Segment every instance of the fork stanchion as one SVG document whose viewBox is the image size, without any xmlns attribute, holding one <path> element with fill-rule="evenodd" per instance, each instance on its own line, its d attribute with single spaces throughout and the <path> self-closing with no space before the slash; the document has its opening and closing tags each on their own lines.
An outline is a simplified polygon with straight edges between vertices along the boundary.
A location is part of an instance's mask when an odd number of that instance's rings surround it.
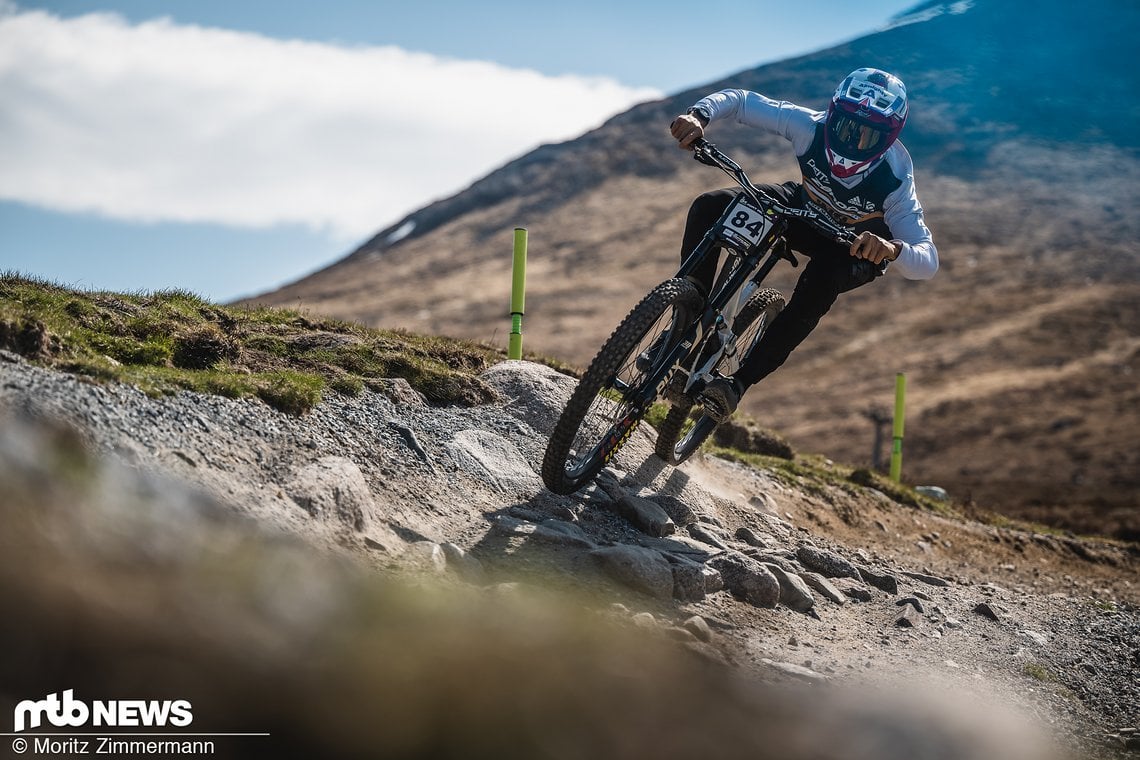
<svg viewBox="0 0 1140 760">
<path fill-rule="evenodd" d="M 527 232 L 526 228 L 516 227 L 514 233 L 511 309 L 512 326 L 509 338 L 508 351 L 508 359 L 522 359 L 522 318 L 524 313 L 525 293 L 525 278 L 527 247 Z"/>
<path fill-rule="evenodd" d="M 890 479 L 900 483 L 901 477 L 902 449 L 904 430 L 906 380 L 904 373 L 897 373 L 896 377 L 895 400 L 893 427 L 893 441 L 890 465 Z"/>
</svg>

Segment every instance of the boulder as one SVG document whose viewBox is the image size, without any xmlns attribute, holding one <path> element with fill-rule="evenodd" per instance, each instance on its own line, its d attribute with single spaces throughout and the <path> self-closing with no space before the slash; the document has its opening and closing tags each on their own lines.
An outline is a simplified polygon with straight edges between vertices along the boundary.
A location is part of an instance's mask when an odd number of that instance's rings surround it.
<svg viewBox="0 0 1140 760">
<path fill-rule="evenodd" d="M 780 600 L 780 584 L 776 577 L 762 564 L 738 552 L 727 552 L 711 559 L 709 564 L 720 572 L 726 589 L 736 597 L 741 600 L 759 607 L 774 608 Z"/>
<path fill-rule="evenodd" d="M 646 548 L 627 545 L 617 545 L 598 549 L 591 552 L 591 556 L 598 561 L 605 572 L 615 580 L 629 587 L 660 599 L 671 599 L 674 591 L 673 573 L 668 561 L 659 552 Z"/>
<path fill-rule="evenodd" d="M 792 609 L 799 612 L 806 612 L 814 607 L 815 601 L 805 581 L 795 573 L 787 571 L 778 565 L 766 562 L 763 566 L 776 577 L 780 588 L 779 602 Z"/>
<path fill-rule="evenodd" d="M 345 457 L 327 456 L 297 469 L 284 485 L 285 492 L 295 503 L 315 518 L 327 521 L 335 521 L 362 532 L 370 526 L 370 515 L 374 507 L 372 496 L 363 474 L 355 463 Z"/>
<path fill-rule="evenodd" d="M 641 531 L 655 537 L 662 537 L 673 534 L 676 529 L 676 525 L 665 511 L 656 503 L 648 499 L 637 496 L 626 494 L 611 504 L 611 508 Z"/>
<path fill-rule="evenodd" d="M 796 557 L 800 564 L 809 569 L 815 571 L 828 578 L 847 577 L 857 579 L 861 579 L 859 571 L 855 565 L 833 552 L 817 548 L 809 544 L 804 544 L 797 549 Z"/>
<path fill-rule="evenodd" d="M 577 384 L 576 379 L 545 365 L 524 361 L 503 361 L 482 372 L 481 379 L 505 398 L 505 410 L 517 419 L 527 424 L 540 434 L 548 436 Z"/>
</svg>

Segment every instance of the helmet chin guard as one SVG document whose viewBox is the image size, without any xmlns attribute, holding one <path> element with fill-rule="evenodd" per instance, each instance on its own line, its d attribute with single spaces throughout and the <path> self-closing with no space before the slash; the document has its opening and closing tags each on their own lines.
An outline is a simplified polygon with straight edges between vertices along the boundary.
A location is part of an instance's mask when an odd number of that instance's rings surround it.
<svg viewBox="0 0 1140 760">
<path fill-rule="evenodd" d="M 825 146 L 831 172 L 838 178 L 849 178 L 867 170 L 884 154 L 897 139 L 905 123 L 908 111 L 908 101 L 905 86 L 898 78 L 886 72 L 872 68 L 861 68 L 848 75 L 835 91 L 828 109 L 825 131 Z"/>
</svg>

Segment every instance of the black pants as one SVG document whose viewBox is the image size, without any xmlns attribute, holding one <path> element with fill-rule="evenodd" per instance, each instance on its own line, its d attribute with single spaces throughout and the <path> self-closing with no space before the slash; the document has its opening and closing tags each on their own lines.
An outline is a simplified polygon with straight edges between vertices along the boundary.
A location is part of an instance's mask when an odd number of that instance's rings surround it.
<svg viewBox="0 0 1140 760">
<path fill-rule="evenodd" d="M 735 378 L 744 389 L 751 386 L 781 366 L 794 349 L 805 339 L 829 310 L 839 294 L 869 283 L 881 274 L 880 266 L 851 256 L 848 248 L 821 235 L 802 222 L 794 219 L 788 227 L 787 240 L 789 248 L 810 257 L 784 310 L 775 318 L 758 344 L 745 359 Z M 681 252 L 682 261 L 694 249 L 736 196 L 737 190 L 727 189 L 705 193 L 694 200 L 688 214 Z M 787 206 L 801 207 L 799 183 L 788 182 L 775 185 L 758 185 L 761 189 Z M 718 257 L 709 255 L 692 276 L 700 282 L 706 294 L 711 290 Z"/>
</svg>

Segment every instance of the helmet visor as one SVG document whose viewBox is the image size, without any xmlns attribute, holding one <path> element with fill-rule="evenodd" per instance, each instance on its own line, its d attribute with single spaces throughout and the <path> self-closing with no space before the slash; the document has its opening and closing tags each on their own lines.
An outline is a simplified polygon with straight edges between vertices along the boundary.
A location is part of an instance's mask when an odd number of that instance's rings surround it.
<svg viewBox="0 0 1140 760">
<path fill-rule="evenodd" d="M 830 134 L 830 147 L 834 152 L 847 159 L 861 161 L 874 157 L 880 153 L 887 144 L 890 130 L 886 125 L 873 124 L 837 109 L 828 120 L 828 127 Z"/>
</svg>

